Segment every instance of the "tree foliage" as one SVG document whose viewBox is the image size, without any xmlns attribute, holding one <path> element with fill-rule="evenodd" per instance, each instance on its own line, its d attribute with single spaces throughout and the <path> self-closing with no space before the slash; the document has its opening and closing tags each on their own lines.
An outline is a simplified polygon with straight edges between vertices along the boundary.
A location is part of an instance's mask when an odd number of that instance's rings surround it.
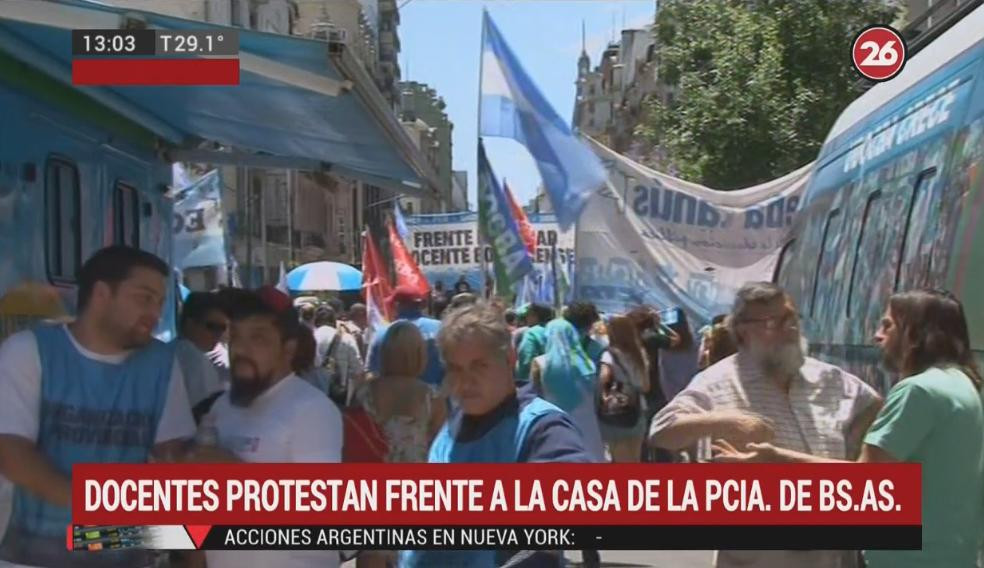
<svg viewBox="0 0 984 568">
<path fill-rule="evenodd" d="M 648 100 L 637 133 L 653 144 L 662 147 L 670 162 L 658 166 L 674 169 L 681 177 L 722 189 L 741 188 L 778 177 L 815 159 L 825 135 L 843 108 L 859 95 L 858 77 L 850 62 L 852 40 L 862 28 L 873 23 L 892 22 L 899 6 L 882 0 L 677 0 L 663 3 L 655 27 L 661 81 L 677 92 L 669 105 L 656 96 Z"/>
</svg>

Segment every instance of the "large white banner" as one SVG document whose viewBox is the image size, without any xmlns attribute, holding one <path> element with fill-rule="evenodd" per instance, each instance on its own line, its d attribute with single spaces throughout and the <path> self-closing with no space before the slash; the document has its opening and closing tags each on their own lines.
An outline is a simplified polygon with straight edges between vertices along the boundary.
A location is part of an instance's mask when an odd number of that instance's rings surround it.
<svg viewBox="0 0 984 568">
<path fill-rule="evenodd" d="M 409 233 L 405 241 L 415 260 L 432 285 L 442 281 L 446 290 L 451 289 L 461 276 L 465 276 L 473 290 L 482 290 L 485 284 L 482 275 L 482 259 L 483 249 L 479 244 L 477 223 L 478 215 L 474 212 L 429 215 L 408 215 L 404 217 Z M 529 219 L 537 235 L 537 248 L 533 257 L 534 267 L 542 271 L 550 262 L 551 251 L 556 250 L 558 262 L 564 265 L 574 256 L 574 231 L 561 232 L 554 216 L 549 214 L 530 214 Z M 484 254 L 490 271 L 492 264 L 491 247 L 484 247 Z"/>
<path fill-rule="evenodd" d="M 776 180 L 742 190 L 723 192 L 677 179 L 633 162 L 595 141 L 588 141 L 605 165 L 609 176 L 607 185 L 592 196 L 577 225 L 576 244 L 575 298 L 594 302 L 602 312 L 617 313 L 641 304 L 682 308 L 693 326 L 703 325 L 716 315 L 729 312 L 736 291 L 744 282 L 770 280 L 813 168 L 811 164 Z"/>
</svg>

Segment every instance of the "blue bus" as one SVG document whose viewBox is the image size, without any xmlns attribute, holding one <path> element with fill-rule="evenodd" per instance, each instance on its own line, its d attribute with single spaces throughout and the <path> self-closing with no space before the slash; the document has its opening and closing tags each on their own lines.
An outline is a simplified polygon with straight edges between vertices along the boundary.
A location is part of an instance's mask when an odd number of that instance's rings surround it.
<svg viewBox="0 0 984 568">
<path fill-rule="evenodd" d="M 171 180 L 171 166 L 156 152 L 156 137 L 149 131 L 70 86 L 57 81 L 0 51 L 0 220 L 0 339 L 43 318 L 74 312 L 76 273 L 83 261 L 101 247 L 116 243 L 140 247 L 166 259 L 170 259 L 172 204 L 167 194 Z M 174 301 L 170 299 L 158 334 L 166 340 L 174 326 Z"/>
<path fill-rule="evenodd" d="M 802 313 L 804 331 L 814 355 L 844 367 L 882 390 L 888 390 L 887 378 L 879 366 L 880 354 L 871 341 L 891 293 L 928 285 L 948 289 L 958 295 L 966 307 L 974 351 L 984 358 L 984 293 L 975 287 L 984 285 L 984 27 L 984 7 L 978 7 L 909 60 L 898 77 L 874 87 L 847 107 L 833 126 L 821 150 L 794 229 L 778 260 L 774 279 L 791 293 Z"/>
</svg>

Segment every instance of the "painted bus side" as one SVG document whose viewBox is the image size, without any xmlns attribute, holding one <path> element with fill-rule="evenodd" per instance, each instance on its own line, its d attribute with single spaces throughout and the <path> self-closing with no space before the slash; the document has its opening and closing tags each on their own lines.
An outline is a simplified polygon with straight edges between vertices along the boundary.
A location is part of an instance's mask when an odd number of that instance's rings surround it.
<svg viewBox="0 0 984 568">
<path fill-rule="evenodd" d="M 170 166 L 156 155 L 154 135 L 69 86 L 57 82 L 0 52 L 0 257 L 0 303 L 8 292 L 23 285 L 55 288 L 68 312 L 74 312 L 76 271 L 87 257 L 103 246 L 116 243 L 138 246 L 165 259 L 170 259 L 172 204 L 166 193 L 171 180 Z M 0 316 L 0 339 L 33 322 L 8 302 Z M 173 293 L 157 334 L 167 339 L 174 326 Z"/>
<path fill-rule="evenodd" d="M 872 340 L 891 293 L 919 287 L 942 287 L 954 291 L 966 305 L 974 351 L 984 357 L 984 298 L 975 287 L 984 285 L 984 224 L 980 223 L 984 195 L 984 24 L 984 7 L 969 15 L 961 24 L 935 41 L 956 52 L 944 60 L 933 60 L 938 54 L 921 52 L 911 63 L 914 74 L 921 65 L 922 74 L 894 93 L 890 81 L 859 98 L 843 114 L 859 116 L 836 124 L 821 152 L 811 184 L 804 197 L 797 224 L 777 263 L 775 279 L 792 294 L 803 316 L 803 330 L 815 355 L 849 370 L 885 391 L 889 385 Z"/>
</svg>

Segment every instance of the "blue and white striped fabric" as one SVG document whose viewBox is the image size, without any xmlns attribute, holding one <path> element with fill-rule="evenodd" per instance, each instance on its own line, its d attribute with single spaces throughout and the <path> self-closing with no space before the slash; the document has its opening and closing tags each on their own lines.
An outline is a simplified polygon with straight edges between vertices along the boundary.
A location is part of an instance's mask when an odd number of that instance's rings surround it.
<svg viewBox="0 0 984 568">
<path fill-rule="evenodd" d="M 302 291 L 353 291 L 361 289 L 362 279 L 362 273 L 354 267 L 341 263 L 324 261 L 305 264 L 289 272 L 286 279 L 288 289 L 293 292 Z"/>
<path fill-rule="evenodd" d="M 404 218 L 401 205 L 398 198 L 394 203 L 393 213 L 396 229 L 401 239 L 406 240 L 410 234 Z"/>
<path fill-rule="evenodd" d="M 480 136 L 494 136 L 512 138 L 524 145 L 535 160 L 561 229 L 566 230 L 576 222 L 590 194 L 605 184 L 607 177 L 601 161 L 572 131 L 568 125 L 557 113 L 529 77 L 487 13 L 483 13 L 484 39 L 482 58 Z"/>
</svg>

